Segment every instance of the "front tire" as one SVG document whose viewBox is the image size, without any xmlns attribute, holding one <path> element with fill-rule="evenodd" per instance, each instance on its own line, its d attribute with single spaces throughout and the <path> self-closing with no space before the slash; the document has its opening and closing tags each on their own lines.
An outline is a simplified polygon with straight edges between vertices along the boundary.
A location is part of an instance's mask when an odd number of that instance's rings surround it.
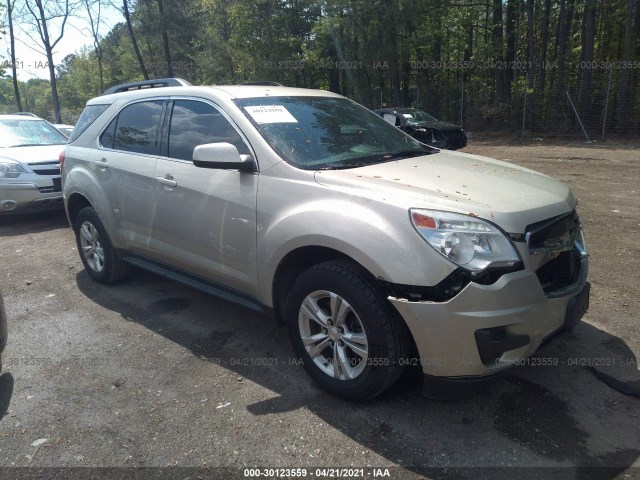
<svg viewBox="0 0 640 480">
<path fill-rule="evenodd" d="M 352 400 L 367 400 L 384 392 L 398 379 L 404 369 L 410 344 L 408 331 L 391 305 L 386 301 L 382 291 L 371 276 L 355 264 L 343 261 L 329 261 L 314 266 L 300 275 L 292 286 L 286 302 L 286 318 L 294 351 L 302 360 L 305 369 L 318 384 L 335 395 Z"/>
<path fill-rule="evenodd" d="M 122 260 L 118 251 L 114 248 L 104 227 L 93 207 L 85 207 L 78 214 L 75 221 L 74 228 L 78 250 L 86 272 L 96 281 L 107 284 L 114 283 L 124 278 L 129 273 L 129 265 Z"/>
</svg>

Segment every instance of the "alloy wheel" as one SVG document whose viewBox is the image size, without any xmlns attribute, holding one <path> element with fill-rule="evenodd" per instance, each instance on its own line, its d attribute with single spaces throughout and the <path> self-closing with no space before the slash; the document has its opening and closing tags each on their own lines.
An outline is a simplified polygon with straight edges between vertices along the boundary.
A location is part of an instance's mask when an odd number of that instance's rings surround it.
<svg viewBox="0 0 640 480">
<path fill-rule="evenodd" d="M 98 231 L 93 224 L 88 221 L 82 223 L 80 230 L 80 239 L 81 249 L 88 266 L 96 272 L 101 272 L 104 268 L 104 251 Z"/>
<path fill-rule="evenodd" d="M 338 380 L 352 380 L 358 377 L 365 369 L 369 353 L 368 341 L 365 329 L 358 315 L 349 303 L 343 298 L 335 293 L 323 290 L 311 292 L 301 304 L 298 318 L 299 330 L 305 350 L 319 369 L 327 375 Z"/>
</svg>

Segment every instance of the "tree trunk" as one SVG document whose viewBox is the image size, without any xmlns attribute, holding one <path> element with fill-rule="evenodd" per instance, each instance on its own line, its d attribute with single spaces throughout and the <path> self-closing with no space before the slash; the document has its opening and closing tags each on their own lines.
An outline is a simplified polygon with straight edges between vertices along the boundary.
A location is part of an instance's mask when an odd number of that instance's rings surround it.
<svg viewBox="0 0 640 480">
<path fill-rule="evenodd" d="M 527 86 L 527 95 L 534 93 L 535 77 L 535 61 L 534 38 L 534 0 L 526 0 L 527 16 Z M 530 123 L 531 129 L 535 128 L 536 114 L 535 95 L 531 95 L 529 98 L 528 116 L 533 120 Z"/>
<path fill-rule="evenodd" d="M 14 89 L 14 94 L 17 110 L 19 112 L 23 111 L 17 76 L 17 71 L 15 49 L 15 39 L 13 29 L 13 12 L 15 5 L 15 1 L 7 0 L 7 9 L 10 43 L 10 54 L 12 67 L 12 81 Z"/>
<path fill-rule="evenodd" d="M 53 59 L 53 47 L 50 40 L 48 30 L 47 20 L 42 0 L 36 0 L 36 5 L 38 9 L 38 13 L 40 18 L 42 32 L 41 36 L 47 59 L 50 81 L 52 97 L 52 103 L 54 111 L 54 115 L 55 123 L 62 123 L 61 118 L 61 112 L 57 88 L 57 81 L 55 73 L 55 67 Z"/>
<path fill-rule="evenodd" d="M 139 64 L 140 68 L 145 80 L 149 79 L 148 73 L 145 67 L 143 59 L 141 55 L 132 25 L 127 0 L 123 0 L 123 13 L 125 17 L 127 28 L 133 47 L 135 54 Z"/>
<path fill-rule="evenodd" d="M 516 44 L 517 32 L 516 28 L 517 18 L 517 9 L 516 0 L 508 0 L 506 10 L 506 55 L 505 59 L 506 63 L 505 76 L 505 96 L 508 101 L 511 97 L 511 87 L 513 82 L 514 74 L 513 65 L 515 60 Z"/>
<path fill-rule="evenodd" d="M 527 65 L 528 71 L 527 80 L 527 86 L 532 89 L 534 85 L 534 78 L 535 74 L 534 67 L 535 58 L 534 41 L 534 0 L 526 0 L 527 12 Z"/>
<path fill-rule="evenodd" d="M 97 0 L 98 10 L 97 18 L 94 20 L 93 14 L 89 0 L 84 1 L 90 25 L 94 47 L 94 51 L 98 63 L 99 75 L 99 93 L 101 94 L 104 90 L 104 75 L 102 58 L 103 60 L 103 54 L 100 42 L 99 32 L 101 13 L 101 7 L 100 0 Z"/>
<path fill-rule="evenodd" d="M 632 86 L 630 82 L 630 69 L 622 68 L 620 72 L 618 83 L 618 100 L 616 122 L 617 129 L 622 131 L 627 130 L 630 125 L 632 110 L 632 96 L 631 92 Z M 624 36 L 624 44 L 622 58 L 622 62 L 628 62 L 631 58 L 634 48 L 634 31 L 633 26 L 634 0 L 627 0 Z M 640 26 L 637 24 L 636 29 Z"/>
<path fill-rule="evenodd" d="M 384 25 L 383 21 L 386 20 L 391 28 L 388 30 L 384 28 L 382 33 L 388 35 L 389 41 L 388 47 L 389 51 L 391 85 L 393 94 L 393 101 L 396 106 L 401 105 L 402 101 L 400 63 L 399 52 L 398 31 L 399 25 L 397 11 L 398 5 L 394 2 L 388 7 L 392 10 L 384 13 L 380 13 L 380 25 Z"/>
<path fill-rule="evenodd" d="M 463 55 L 463 60 L 466 62 L 470 61 L 473 55 L 474 43 L 474 31 L 472 22 L 465 25 L 465 30 L 467 38 L 466 45 Z M 462 74 L 464 83 L 466 83 L 470 77 L 471 71 L 470 69 L 464 69 Z"/>
<path fill-rule="evenodd" d="M 568 0 L 567 4 L 564 0 L 560 0 L 559 32 L 558 33 L 558 70 L 557 91 L 558 95 L 563 96 L 565 91 L 566 69 L 566 57 L 570 47 L 571 29 L 575 0 Z"/>
<path fill-rule="evenodd" d="M 544 112 L 546 86 L 546 79 L 548 39 L 548 33 L 550 21 L 551 0 L 544 0 L 544 8 L 543 17 L 541 25 L 541 39 L 539 59 L 540 70 L 538 78 L 537 95 Z"/>
<path fill-rule="evenodd" d="M 592 91 L 592 70 L 591 66 L 594 56 L 594 48 L 595 26 L 596 12 L 595 5 L 592 0 L 587 0 L 585 7 L 583 19 L 582 40 L 582 61 L 584 62 L 581 66 L 580 99 L 580 110 L 583 124 L 588 129 L 596 124 L 593 112 L 591 99 Z"/>
<path fill-rule="evenodd" d="M 493 0 L 493 17 L 492 30 L 493 50 L 494 60 L 501 66 L 504 59 L 503 46 L 503 25 L 502 4 L 502 0 Z M 496 68 L 494 72 L 495 84 L 495 98 L 497 103 L 504 103 L 505 99 L 504 72 L 502 68 Z"/>
<path fill-rule="evenodd" d="M 173 72 L 169 41 L 166 25 L 166 18 L 164 13 L 164 9 L 163 0 L 157 0 L 160 19 L 161 25 L 162 36 L 162 40 L 164 52 L 165 61 L 167 64 L 167 76 L 172 77 L 174 76 Z"/>
</svg>

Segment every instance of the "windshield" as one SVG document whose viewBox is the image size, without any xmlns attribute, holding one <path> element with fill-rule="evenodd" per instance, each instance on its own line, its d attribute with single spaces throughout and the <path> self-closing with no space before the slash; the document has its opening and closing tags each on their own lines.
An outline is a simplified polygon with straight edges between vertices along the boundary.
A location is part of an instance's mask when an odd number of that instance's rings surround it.
<svg viewBox="0 0 640 480">
<path fill-rule="evenodd" d="M 24 146 L 49 145 L 61 145 L 66 144 L 67 138 L 50 124 L 43 120 L 0 120 L 0 148 Z"/>
<path fill-rule="evenodd" d="M 358 167 L 397 159 L 431 154 L 434 150 L 420 143 L 389 124 L 377 115 L 354 102 L 344 98 L 320 97 L 268 97 L 261 98 L 237 99 L 236 103 L 274 150 L 287 162 L 303 169 L 326 169 Z"/>
<path fill-rule="evenodd" d="M 408 123 L 413 125 L 417 125 L 435 122 L 439 121 L 436 118 L 425 112 L 420 110 L 412 110 L 411 112 L 403 113 L 403 116 L 406 118 Z"/>
</svg>

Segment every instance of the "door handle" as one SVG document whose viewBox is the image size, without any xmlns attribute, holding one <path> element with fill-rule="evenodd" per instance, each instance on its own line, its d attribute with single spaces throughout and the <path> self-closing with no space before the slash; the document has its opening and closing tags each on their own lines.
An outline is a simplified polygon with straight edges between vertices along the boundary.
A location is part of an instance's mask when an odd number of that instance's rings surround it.
<svg viewBox="0 0 640 480">
<path fill-rule="evenodd" d="M 97 166 L 100 170 L 105 171 L 108 169 L 107 159 L 105 158 L 100 158 L 102 159 L 98 160 L 95 162 Z"/>
<path fill-rule="evenodd" d="M 156 177 L 157 181 L 161 184 L 168 187 L 176 187 L 177 183 L 170 174 L 168 174 L 163 177 Z"/>
</svg>

